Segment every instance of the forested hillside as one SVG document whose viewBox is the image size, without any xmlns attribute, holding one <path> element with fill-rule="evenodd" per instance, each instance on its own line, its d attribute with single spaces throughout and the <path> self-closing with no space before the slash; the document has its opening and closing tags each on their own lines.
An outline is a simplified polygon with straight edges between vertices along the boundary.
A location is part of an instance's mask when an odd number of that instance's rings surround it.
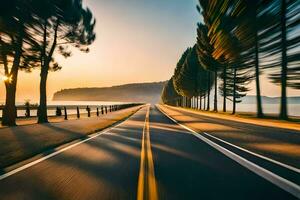
<svg viewBox="0 0 300 200">
<path fill-rule="evenodd" d="M 150 83 L 141 83 L 129 84 L 117 86 L 98 88 L 84 88 L 64 89 L 55 93 L 52 100 L 69 101 L 109 101 L 132 102 L 139 102 L 156 103 L 160 101 L 160 97 L 162 89 L 165 83 L 166 82 L 154 82 Z"/>
</svg>

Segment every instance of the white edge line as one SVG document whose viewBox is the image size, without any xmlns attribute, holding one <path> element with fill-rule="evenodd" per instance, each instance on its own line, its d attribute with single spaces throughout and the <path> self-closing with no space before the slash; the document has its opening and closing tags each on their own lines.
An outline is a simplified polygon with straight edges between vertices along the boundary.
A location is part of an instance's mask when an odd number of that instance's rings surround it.
<svg viewBox="0 0 300 200">
<path fill-rule="evenodd" d="M 0 181 L 13 175 L 24 170 L 33 166 L 39 163 L 57 155 L 58 154 L 59 154 L 74 147 L 86 142 L 95 138 L 110 131 L 115 128 L 121 125 L 128 120 L 124 120 L 124 121 L 114 126 L 108 128 L 104 130 L 89 136 L 87 136 L 88 138 L 63 148 L 56 151 L 43 157 L 33 161 L 15 169 L 8 172 L 0 176 Z"/>
<path fill-rule="evenodd" d="M 251 151 L 235 145 L 226 141 L 223 140 L 208 133 L 204 132 L 202 133 L 204 134 L 219 141 L 228 145 L 236 148 L 240 150 L 255 156 L 268 161 L 281 166 L 282 167 L 286 168 L 297 173 L 300 173 L 300 169 L 286 164 L 280 162 L 275 160 L 262 155 L 256 153 Z"/>
<path fill-rule="evenodd" d="M 203 134 L 208 136 L 228 145 L 236 148 L 240 150 L 255 156 L 268 161 L 290 170 L 297 173 L 300 173 L 300 169 L 296 167 L 286 164 L 270 158 L 246 149 L 233 144 L 221 139 L 206 132 L 203 132 Z"/>
<path fill-rule="evenodd" d="M 177 124 L 190 132 L 195 136 L 208 144 L 225 155 L 251 171 L 267 180 L 284 190 L 288 192 L 296 197 L 300 199 L 300 186 L 276 174 L 268 170 L 263 168 L 248 160 L 232 152 L 212 141 L 199 134 L 195 131 L 186 126 L 181 124 L 167 114 L 163 111 L 157 106 L 157 108 L 171 120 Z"/>
</svg>

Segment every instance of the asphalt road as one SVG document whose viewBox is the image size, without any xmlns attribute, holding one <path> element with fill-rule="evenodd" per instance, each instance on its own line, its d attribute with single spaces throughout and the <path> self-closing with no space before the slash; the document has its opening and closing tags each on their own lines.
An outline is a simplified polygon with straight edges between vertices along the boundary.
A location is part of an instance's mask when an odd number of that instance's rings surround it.
<svg viewBox="0 0 300 200">
<path fill-rule="evenodd" d="M 154 107 L 145 107 L 121 124 L 109 131 L 66 150 L 58 153 L 44 160 L 25 169 L 4 178 L 0 178 L 0 199 L 29 199 L 45 200 L 50 199 L 86 199 L 90 200 L 97 199 L 168 199 L 172 200 L 179 199 L 228 199 L 233 200 L 252 199 L 277 199 L 281 200 L 297 199 L 294 196 L 246 168 L 196 137 L 172 121 Z"/>
<path fill-rule="evenodd" d="M 168 113 L 181 123 L 185 124 L 199 132 L 206 132 L 231 143 L 236 144 L 250 150 L 260 154 L 291 165 L 300 169 L 300 131 L 285 128 L 265 126 L 263 122 L 258 125 L 254 124 L 246 123 L 239 121 L 229 120 L 225 118 L 219 118 L 202 115 L 201 113 L 179 108 L 169 107 L 170 106 L 162 108 L 167 109 Z"/>
</svg>

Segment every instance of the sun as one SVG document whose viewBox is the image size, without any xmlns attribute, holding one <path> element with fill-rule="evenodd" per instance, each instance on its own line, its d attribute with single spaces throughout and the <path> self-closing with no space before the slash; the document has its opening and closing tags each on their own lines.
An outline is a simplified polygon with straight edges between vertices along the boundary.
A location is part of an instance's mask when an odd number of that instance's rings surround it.
<svg viewBox="0 0 300 200">
<path fill-rule="evenodd" d="M 9 82 L 9 84 L 12 80 L 12 77 L 10 76 L 3 76 L 1 77 L 4 82 Z"/>
</svg>

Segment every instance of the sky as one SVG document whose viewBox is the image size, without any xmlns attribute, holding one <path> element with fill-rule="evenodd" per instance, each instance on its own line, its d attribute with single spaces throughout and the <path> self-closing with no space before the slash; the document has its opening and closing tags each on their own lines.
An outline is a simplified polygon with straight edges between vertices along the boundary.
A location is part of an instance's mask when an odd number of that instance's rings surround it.
<svg viewBox="0 0 300 200">
<path fill-rule="evenodd" d="M 172 75 L 177 62 L 184 50 L 196 42 L 196 32 L 197 22 L 201 21 L 201 17 L 196 9 L 197 0 L 83 0 L 84 4 L 91 9 L 97 21 L 96 28 L 97 39 L 90 47 L 91 51 L 87 54 L 74 49 L 72 57 L 65 59 L 56 54 L 56 58 L 63 67 L 61 71 L 55 72 L 50 72 L 47 84 L 47 96 L 50 101 L 54 92 L 67 88 L 90 87 L 101 87 L 131 83 L 161 81 L 168 80 Z M 17 90 L 17 101 L 22 102 L 29 99 L 35 103 L 39 97 L 39 69 L 30 73 L 21 72 L 19 75 Z M 280 96 L 280 88 L 272 84 L 264 77 L 262 77 L 262 94 L 269 96 Z M 0 99 L 2 102 L 5 98 L 5 91 L 4 84 L 0 84 Z M 291 96 L 299 95 L 299 91 L 289 90 L 288 93 Z M 255 89 L 248 93 L 255 94 Z M 250 86 L 254 88 L 254 82 Z"/>
</svg>

